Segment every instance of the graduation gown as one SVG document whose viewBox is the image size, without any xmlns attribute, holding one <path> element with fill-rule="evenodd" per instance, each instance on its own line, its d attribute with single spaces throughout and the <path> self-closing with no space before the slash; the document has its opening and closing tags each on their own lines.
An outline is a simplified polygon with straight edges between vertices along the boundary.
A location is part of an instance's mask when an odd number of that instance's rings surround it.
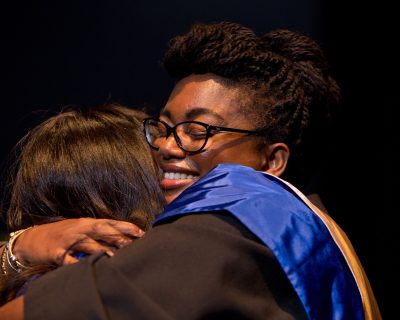
<svg viewBox="0 0 400 320">
<path fill-rule="evenodd" d="M 349 261 L 352 251 L 346 252 L 332 235 L 332 226 L 337 227 L 330 219 L 315 213 L 299 192 L 281 180 L 239 165 L 219 165 L 182 194 L 160 215 L 153 228 L 142 239 L 120 250 L 111 258 L 101 255 L 92 256 L 74 265 L 61 268 L 42 277 L 31 285 L 25 297 L 25 319 L 262 319 L 365 319 L 371 311 L 365 307 L 365 293 L 360 288 L 360 281 L 355 274 L 359 271 Z"/>
</svg>

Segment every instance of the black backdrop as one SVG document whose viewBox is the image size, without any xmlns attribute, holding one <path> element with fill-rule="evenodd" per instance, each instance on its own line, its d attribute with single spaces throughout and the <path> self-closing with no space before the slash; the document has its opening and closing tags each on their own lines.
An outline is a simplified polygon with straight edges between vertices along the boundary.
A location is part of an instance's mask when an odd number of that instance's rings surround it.
<svg viewBox="0 0 400 320">
<path fill-rule="evenodd" d="M 259 34 L 274 28 L 290 28 L 312 36 L 325 50 L 333 73 L 343 90 L 343 102 L 336 138 L 336 146 L 331 159 L 327 159 L 326 182 L 322 192 L 330 212 L 348 234 L 360 256 L 376 292 L 383 314 L 388 314 L 388 283 L 383 277 L 393 274 L 397 265 L 386 254 L 400 247 L 387 237 L 394 231 L 392 220 L 395 211 L 392 204 L 392 160 L 395 141 L 390 129 L 392 124 L 392 107 L 396 104 L 394 83 L 388 79 L 393 72 L 395 53 L 391 45 L 390 10 L 382 3 L 370 7 L 346 4 L 339 1 L 295 0 L 268 1 L 264 0 L 228 1 L 205 0 L 193 2 L 179 0 L 138 2 L 126 0 L 112 1 L 99 0 L 95 1 L 42 1 L 22 2 L 2 9 L 6 33 L 2 41 L 2 51 L 7 54 L 4 60 L 3 95 L 1 113 L 1 167 L 3 171 L 7 168 L 7 157 L 12 147 L 28 129 L 67 105 L 74 105 L 85 108 L 110 100 L 133 106 L 146 106 L 155 112 L 166 100 L 172 83 L 160 67 L 160 60 L 168 39 L 173 35 L 183 32 L 195 21 L 235 21 L 251 27 Z"/>
</svg>

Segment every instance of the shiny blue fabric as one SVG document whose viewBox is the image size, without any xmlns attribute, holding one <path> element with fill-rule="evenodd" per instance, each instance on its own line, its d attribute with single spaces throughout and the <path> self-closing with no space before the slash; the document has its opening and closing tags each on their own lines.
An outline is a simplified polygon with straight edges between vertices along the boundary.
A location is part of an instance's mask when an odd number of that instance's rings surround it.
<svg viewBox="0 0 400 320">
<path fill-rule="evenodd" d="M 177 197 L 155 221 L 158 223 L 169 217 L 194 213 L 226 210 L 236 217 L 268 247 L 272 250 L 282 267 L 301 300 L 310 319 L 364 319 L 364 313 L 360 294 L 355 280 L 343 256 L 323 222 L 286 184 L 271 176 L 240 165 L 220 164 Z"/>
</svg>

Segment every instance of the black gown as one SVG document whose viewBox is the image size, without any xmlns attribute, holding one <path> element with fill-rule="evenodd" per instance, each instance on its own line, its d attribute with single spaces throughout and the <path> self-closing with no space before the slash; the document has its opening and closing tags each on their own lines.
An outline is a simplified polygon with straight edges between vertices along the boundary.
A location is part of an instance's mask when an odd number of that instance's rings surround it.
<svg viewBox="0 0 400 320">
<path fill-rule="evenodd" d="M 156 226 L 141 239 L 120 250 L 111 258 L 105 255 L 93 255 L 78 263 L 60 268 L 41 277 L 30 285 L 25 297 L 24 313 L 27 320 L 66 319 L 239 319 L 307 319 L 303 306 L 292 286 L 271 251 L 263 244 L 237 220 L 227 212 L 203 213 L 171 218 Z"/>
</svg>

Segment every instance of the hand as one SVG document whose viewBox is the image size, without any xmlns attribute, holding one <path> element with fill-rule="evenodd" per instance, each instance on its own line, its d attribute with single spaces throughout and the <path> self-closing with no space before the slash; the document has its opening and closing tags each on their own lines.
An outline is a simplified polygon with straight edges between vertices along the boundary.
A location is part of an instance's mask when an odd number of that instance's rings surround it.
<svg viewBox="0 0 400 320">
<path fill-rule="evenodd" d="M 113 255 L 113 250 L 120 248 L 133 241 L 133 239 L 140 237 L 145 233 L 135 225 L 128 222 L 106 219 L 81 218 L 77 219 L 69 219 L 36 226 L 22 233 L 17 239 L 14 245 L 13 251 L 17 258 L 21 263 L 30 265 L 49 264 L 63 265 L 79 261 L 71 255 L 75 252 L 84 252 L 90 254 L 102 252 L 106 253 L 111 256 Z"/>
</svg>

